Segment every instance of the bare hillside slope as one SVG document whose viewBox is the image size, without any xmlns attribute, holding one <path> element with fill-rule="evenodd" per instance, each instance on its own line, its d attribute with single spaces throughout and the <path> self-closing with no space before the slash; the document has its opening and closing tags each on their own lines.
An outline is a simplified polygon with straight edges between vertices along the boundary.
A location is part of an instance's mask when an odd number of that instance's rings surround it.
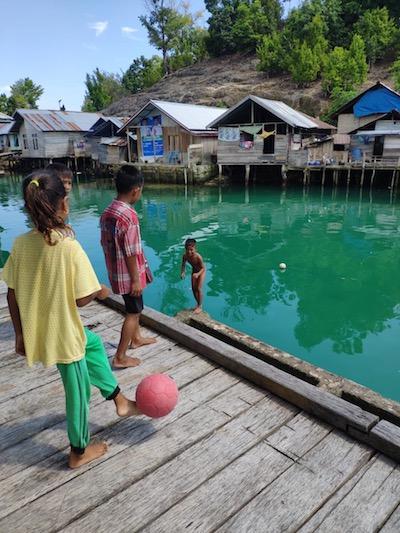
<svg viewBox="0 0 400 533">
<path fill-rule="evenodd" d="M 308 88 L 298 88 L 288 75 L 275 76 L 270 78 L 256 70 L 257 58 L 252 55 L 241 55 L 237 54 L 229 57 L 210 59 L 189 67 L 179 70 L 164 78 L 148 90 L 124 98 L 110 105 L 103 113 L 120 116 L 129 116 L 141 108 L 150 99 L 156 99 L 172 101 L 225 107 L 229 107 L 248 94 L 254 94 L 262 97 L 282 100 L 293 107 L 311 115 L 318 116 L 323 113 L 329 103 L 322 93 L 320 82 L 311 83 Z M 390 77 L 388 64 L 380 64 L 373 67 L 363 88 L 367 87 L 379 80 L 392 85 Z"/>
</svg>

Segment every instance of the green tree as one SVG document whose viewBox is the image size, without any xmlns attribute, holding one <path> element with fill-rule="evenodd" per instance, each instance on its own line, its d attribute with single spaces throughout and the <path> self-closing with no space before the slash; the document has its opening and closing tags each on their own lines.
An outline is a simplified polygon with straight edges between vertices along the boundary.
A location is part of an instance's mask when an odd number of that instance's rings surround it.
<svg viewBox="0 0 400 533">
<path fill-rule="evenodd" d="M 172 52 L 170 59 L 170 66 L 172 71 L 176 70 L 183 67 L 188 66 L 204 59 L 207 55 L 206 40 L 208 35 L 207 31 L 202 28 L 191 26 L 183 27 L 174 40 Z"/>
<path fill-rule="evenodd" d="M 281 39 L 281 34 L 278 32 L 273 32 L 272 34 L 263 36 L 260 44 L 256 47 L 257 56 L 259 60 L 259 63 L 256 68 L 261 71 L 265 71 L 268 75 L 282 71 L 284 68 L 284 54 Z"/>
<path fill-rule="evenodd" d="M 11 115 L 19 108 L 26 108 L 37 109 L 37 104 L 40 97 L 43 94 L 44 90 L 40 85 L 34 83 L 29 77 L 17 80 L 11 87 L 11 91 L 10 96 L 7 101 L 7 113 Z M 5 100 L 2 98 L 4 106 Z"/>
<path fill-rule="evenodd" d="M 147 0 L 148 15 L 138 17 L 142 24 L 146 29 L 148 33 L 148 37 L 151 44 L 162 53 L 164 74 L 170 73 L 169 55 L 174 46 L 176 37 L 179 31 L 186 26 L 190 26 L 193 22 L 192 18 L 187 12 L 181 13 L 173 7 L 173 3 L 162 0 Z"/>
<path fill-rule="evenodd" d="M 396 32 L 396 26 L 394 20 L 390 18 L 388 8 L 384 7 L 365 11 L 355 26 L 355 30 L 363 39 L 366 45 L 367 57 L 371 64 L 375 63 L 377 59 L 383 57 L 387 51 L 388 47 L 393 43 Z"/>
<path fill-rule="evenodd" d="M 390 71 L 394 80 L 395 89 L 399 91 L 400 89 L 400 56 L 393 64 L 391 67 Z"/>
<path fill-rule="evenodd" d="M 157 83 L 163 77 L 163 63 L 161 58 L 155 55 L 148 59 L 142 55 L 138 58 L 134 59 L 129 67 L 122 77 L 122 84 L 130 93 L 136 93 Z"/>
<path fill-rule="evenodd" d="M 205 0 L 206 7 L 210 14 L 208 21 L 209 36 L 207 42 L 207 48 L 211 55 L 219 56 L 239 51 L 255 50 L 263 35 L 267 35 L 277 30 L 281 22 L 282 16 L 282 8 L 280 0 Z"/>
<path fill-rule="evenodd" d="M 303 42 L 295 45 L 290 58 L 289 70 L 294 81 L 300 86 L 305 86 L 317 78 L 320 68 L 319 60 L 313 49 L 309 47 L 307 43 Z"/>
<path fill-rule="evenodd" d="M 8 110 L 8 98 L 6 94 L 5 93 L 1 93 L 0 96 L 0 112 L 7 114 Z"/>
<path fill-rule="evenodd" d="M 352 91 L 366 80 L 368 67 L 366 59 L 364 42 L 360 36 L 356 34 L 353 38 L 349 50 L 340 47 L 336 47 L 329 54 L 323 71 L 322 82 L 323 90 L 328 94 L 332 94 L 340 92 L 345 92 Z"/>
<path fill-rule="evenodd" d="M 237 18 L 231 30 L 233 39 L 236 44 L 236 51 L 247 50 L 253 51 L 264 35 L 269 35 L 277 30 L 281 17 L 281 7 L 279 2 L 275 0 L 251 0 L 253 1 L 239 3 L 237 10 Z"/>
<path fill-rule="evenodd" d="M 113 102 L 121 98 L 127 94 L 127 91 L 122 84 L 120 75 L 108 73 L 97 68 L 90 74 L 86 74 L 86 92 L 84 98 L 84 102 L 82 107 L 82 111 L 87 111 L 91 112 L 100 111 L 105 108 Z"/>
<path fill-rule="evenodd" d="M 321 115 L 322 120 L 326 121 L 331 122 L 331 117 L 334 112 L 342 107 L 346 103 L 350 101 L 357 96 L 357 91 L 353 89 L 348 90 L 344 90 L 339 87 L 335 87 L 332 92 L 331 97 L 330 104 L 328 108 L 325 113 Z"/>
</svg>

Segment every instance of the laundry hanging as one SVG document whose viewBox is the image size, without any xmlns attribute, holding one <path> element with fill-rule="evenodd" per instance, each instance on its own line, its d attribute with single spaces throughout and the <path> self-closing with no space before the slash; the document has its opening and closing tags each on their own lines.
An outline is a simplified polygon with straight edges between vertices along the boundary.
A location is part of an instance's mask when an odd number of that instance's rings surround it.
<svg viewBox="0 0 400 533">
<path fill-rule="evenodd" d="M 265 139 L 271 136 L 276 134 L 276 130 L 271 131 L 267 131 L 263 130 L 259 135 L 260 138 Z"/>
</svg>

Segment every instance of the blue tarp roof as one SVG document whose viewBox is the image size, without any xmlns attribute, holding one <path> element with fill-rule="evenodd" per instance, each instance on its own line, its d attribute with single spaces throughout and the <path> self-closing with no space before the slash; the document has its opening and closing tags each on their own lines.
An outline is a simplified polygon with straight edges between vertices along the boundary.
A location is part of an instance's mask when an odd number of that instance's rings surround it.
<svg viewBox="0 0 400 533">
<path fill-rule="evenodd" d="M 376 89 L 367 92 L 355 103 L 353 110 L 355 116 L 359 118 L 362 117 L 375 114 L 387 113 L 395 109 L 400 109 L 400 96 L 395 94 L 394 92 L 384 87 L 380 87 Z"/>
</svg>

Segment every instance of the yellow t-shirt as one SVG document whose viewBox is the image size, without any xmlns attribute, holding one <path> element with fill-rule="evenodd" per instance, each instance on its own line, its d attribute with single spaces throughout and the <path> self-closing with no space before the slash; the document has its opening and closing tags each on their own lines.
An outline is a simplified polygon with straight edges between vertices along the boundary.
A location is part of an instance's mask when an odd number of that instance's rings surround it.
<svg viewBox="0 0 400 533">
<path fill-rule="evenodd" d="M 33 230 L 18 237 L 15 241 L 10 255 L 4 267 L 2 276 L 9 288 L 14 289 L 21 319 L 27 362 L 29 366 L 39 361 L 47 366 L 59 363 L 70 363 L 81 359 L 85 352 L 86 338 L 75 300 L 88 296 L 101 288 L 92 266 L 86 254 L 78 242 L 70 237 L 63 237 L 55 232 L 51 235 L 58 240 L 57 244 L 51 246 L 46 243 L 42 234 Z"/>
</svg>

